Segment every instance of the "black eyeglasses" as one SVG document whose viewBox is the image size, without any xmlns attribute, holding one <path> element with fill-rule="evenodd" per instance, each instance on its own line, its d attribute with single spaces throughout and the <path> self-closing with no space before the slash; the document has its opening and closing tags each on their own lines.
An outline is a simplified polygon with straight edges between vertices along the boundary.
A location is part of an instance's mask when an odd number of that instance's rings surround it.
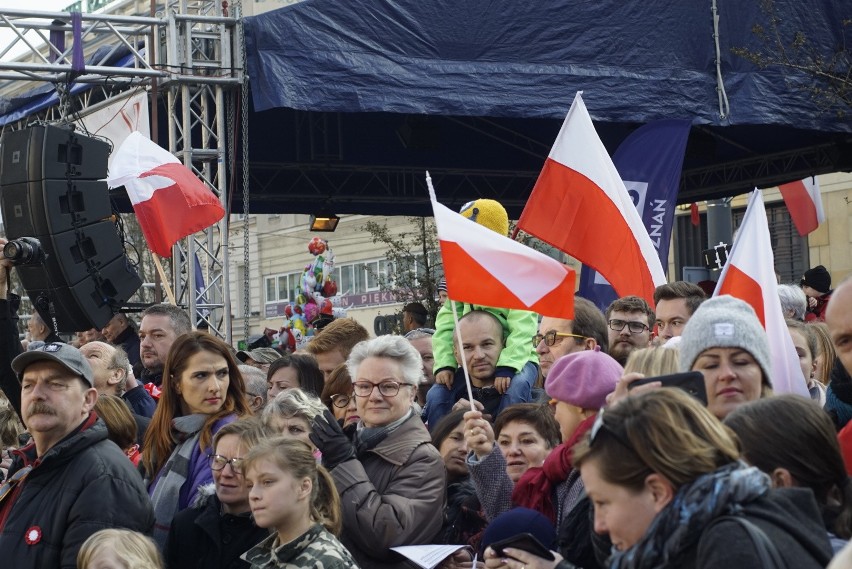
<svg viewBox="0 0 852 569">
<path fill-rule="evenodd" d="M 402 385 L 403 386 L 411 386 L 411 383 L 404 383 L 392 381 L 386 381 L 379 384 L 375 384 L 368 382 L 355 382 L 353 385 L 355 397 L 366 397 L 370 396 L 374 389 L 378 388 L 381 395 L 387 397 L 391 397 L 397 395 Z"/>
<path fill-rule="evenodd" d="M 343 394 L 336 394 L 331 396 L 331 401 L 334 406 L 340 408 L 345 408 L 349 405 L 351 400 L 351 396 Z"/>
<path fill-rule="evenodd" d="M 637 321 L 628 321 L 613 319 L 608 321 L 608 327 L 614 331 L 620 332 L 627 326 L 631 334 L 639 334 L 647 329 L 651 329 L 646 325 Z"/>
<path fill-rule="evenodd" d="M 233 458 L 228 458 L 224 456 L 216 454 L 208 455 L 209 464 L 212 470 L 219 471 L 223 470 L 229 463 L 234 473 L 238 474 L 242 474 L 242 466 L 243 458 L 239 457 Z"/>
<path fill-rule="evenodd" d="M 534 335 L 532 339 L 534 346 L 538 346 L 543 339 L 546 346 L 551 347 L 561 342 L 561 337 L 571 337 L 580 339 L 584 339 L 585 336 L 575 334 L 559 332 L 554 330 L 550 330 L 543 335 L 539 334 Z"/>
</svg>

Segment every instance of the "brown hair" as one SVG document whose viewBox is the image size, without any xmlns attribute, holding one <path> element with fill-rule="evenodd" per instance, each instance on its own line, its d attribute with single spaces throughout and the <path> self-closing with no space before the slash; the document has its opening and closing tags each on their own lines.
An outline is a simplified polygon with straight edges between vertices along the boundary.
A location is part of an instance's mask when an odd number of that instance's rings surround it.
<svg viewBox="0 0 852 569">
<path fill-rule="evenodd" d="M 336 395 L 342 395 L 353 396 L 354 392 L 353 383 L 345 363 L 335 368 L 329 376 L 328 380 L 325 384 L 320 397 L 321 400 L 332 413 L 334 413 L 332 398 Z"/>
<path fill-rule="evenodd" d="M 313 395 L 318 396 L 323 389 L 324 383 L 324 378 L 323 373 L 319 368 L 316 360 L 312 355 L 304 354 L 285 354 L 270 364 L 266 378 L 267 384 L 279 369 L 289 367 L 295 369 L 299 382 L 299 387 L 303 390 Z"/>
<path fill-rule="evenodd" d="M 519 422 L 528 424 L 534 428 L 538 434 L 542 436 L 549 448 L 553 448 L 561 444 L 561 434 L 560 427 L 548 405 L 533 403 L 521 403 L 508 406 L 497 416 L 494 426 L 495 439 L 498 438 L 503 428 L 511 422 Z"/>
<path fill-rule="evenodd" d="M 830 382 L 831 373 L 836 357 L 836 352 L 826 324 L 820 321 L 806 322 L 806 326 L 812 331 L 817 343 L 817 352 L 812 355 L 816 358 L 822 356 L 820 364 L 815 371 L 814 375 L 817 380 L 826 385 Z"/>
<path fill-rule="evenodd" d="M 313 521 L 320 523 L 331 533 L 339 535 L 342 525 L 341 505 L 339 495 L 331 476 L 325 468 L 317 463 L 310 446 L 303 441 L 279 436 L 261 441 L 250 450 L 243 461 L 243 472 L 247 473 L 259 460 L 268 460 L 284 471 L 289 473 L 296 479 L 310 478 L 312 485 L 312 491 L 310 501 L 310 516 Z"/>
<path fill-rule="evenodd" d="M 607 322 L 602 312 L 590 301 L 582 297 L 574 296 L 574 316 L 571 329 L 572 333 L 589 338 L 593 338 L 604 353 L 608 353 L 608 341 Z M 578 344 L 582 343 L 584 339 L 578 338 L 570 338 Z"/>
<path fill-rule="evenodd" d="M 339 318 L 324 327 L 305 348 L 308 353 L 316 355 L 338 350 L 342 355 L 346 360 L 354 346 L 360 342 L 369 339 L 369 332 L 352 318 Z"/>
<path fill-rule="evenodd" d="M 707 297 L 704 291 L 698 285 L 685 281 L 676 281 L 657 286 L 654 292 L 653 299 L 656 306 L 661 300 L 671 300 L 682 299 L 686 300 L 686 306 L 691 316 L 695 311 Z"/>
<path fill-rule="evenodd" d="M 573 450 L 573 466 L 578 469 L 587 461 L 595 461 L 603 479 L 610 483 L 625 487 L 634 492 L 642 489 L 648 475 L 658 473 L 670 482 L 676 491 L 701 476 L 740 459 L 735 436 L 695 399 L 684 392 L 674 389 L 661 389 L 634 395 L 623 400 L 617 406 L 608 408 L 599 417 L 601 427 L 592 430 Z M 596 435 L 592 442 L 591 432 Z"/>
<path fill-rule="evenodd" d="M 608 306 L 605 315 L 608 322 L 612 312 L 617 311 L 630 313 L 637 312 L 641 312 L 645 314 L 648 320 L 647 325 L 652 328 L 656 321 L 655 313 L 645 299 L 637 296 L 626 296 L 615 300 Z"/>
<path fill-rule="evenodd" d="M 181 399 L 176 386 L 190 359 L 194 354 L 204 351 L 215 353 L 223 357 L 228 364 L 229 382 L 224 403 L 219 411 L 210 415 L 202 427 L 199 443 L 201 449 L 207 449 L 212 441 L 212 428 L 217 421 L 229 415 L 247 416 L 252 414 L 245 395 L 245 386 L 236 361 L 227 344 L 213 336 L 202 332 L 191 332 L 178 337 L 173 344 L 166 359 L 162 378 L 161 395 L 144 440 L 143 464 L 148 476 L 152 479 L 157 475 L 170 456 L 176 445 L 172 433 L 171 421 L 176 417 L 182 416 Z"/>
<path fill-rule="evenodd" d="M 852 492 L 832 420 L 815 402 L 797 395 L 783 394 L 742 405 L 733 411 L 725 418 L 724 423 L 736 433 L 741 443 L 744 459 L 750 464 L 769 474 L 779 468 L 787 469 L 797 485 L 812 489 L 821 510 L 830 514 L 824 518 L 834 519 L 833 532 L 839 537 L 846 539 L 852 538 Z M 840 505 L 831 505 L 836 500 Z"/>
<path fill-rule="evenodd" d="M 99 417 L 103 420 L 107 427 L 109 439 L 113 441 L 121 450 L 126 450 L 136 443 L 138 433 L 136 421 L 126 403 L 119 397 L 107 394 L 99 395 L 95 404 L 94 409 Z"/>
</svg>

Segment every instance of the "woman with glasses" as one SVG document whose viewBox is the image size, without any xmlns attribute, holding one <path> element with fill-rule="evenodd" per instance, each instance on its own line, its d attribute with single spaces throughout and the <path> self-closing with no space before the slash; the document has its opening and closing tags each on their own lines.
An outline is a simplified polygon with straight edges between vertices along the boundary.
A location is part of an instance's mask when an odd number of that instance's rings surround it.
<svg viewBox="0 0 852 569">
<path fill-rule="evenodd" d="M 833 554 L 811 490 L 798 488 L 772 489 L 769 476 L 739 460 L 740 456 L 735 436 L 694 398 L 676 389 L 661 389 L 632 396 L 599 414 L 587 437 L 574 448 L 574 464 L 580 469 L 585 488 L 594 506 L 594 532 L 608 534 L 614 547 L 607 566 L 615 569 L 672 568 L 692 567 L 701 569 L 778 568 L 816 569 L 827 565 Z M 485 566 L 534 569 L 558 567 L 559 563 L 513 550 L 506 551 L 504 559 L 487 550 Z"/>
<path fill-rule="evenodd" d="M 232 569 L 239 567 L 249 568 L 249 564 L 239 559 L 242 554 L 268 537 L 268 531 L 255 525 L 250 515 L 249 492 L 244 476 L 243 461 L 249 451 L 269 434 L 256 419 L 248 418 L 225 425 L 214 435 L 212 452 L 207 457 L 213 476 L 213 485 L 202 487 L 199 493 L 199 498 L 193 506 L 177 514 L 172 524 L 165 550 L 165 559 L 169 568 Z"/>
<path fill-rule="evenodd" d="M 162 391 L 156 410 L 146 433 L 142 463 L 146 485 L 154 507 L 156 522 L 153 537 L 160 547 L 164 546 L 172 520 L 177 513 L 187 508 L 195 501 L 199 487 L 212 482 L 213 476 L 208 461 L 213 436 L 220 428 L 242 416 L 252 415 L 245 396 L 244 382 L 228 345 L 211 335 L 199 332 L 192 332 L 178 337 L 173 344 L 167 356 L 162 377 Z"/>
<path fill-rule="evenodd" d="M 431 543 L 440 529 L 446 490 L 446 473 L 442 457 L 432 445 L 429 433 L 412 407 L 417 387 L 423 376 L 420 356 L 414 347 L 402 337 L 387 335 L 359 343 L 353 349 L 347 362 L 360 420 L 349 438 L 330 411 L 315 419 L 311 439 L 323 454 L 323 464 L 330 472 L 341 498 L 343 510 L 343 529 L 341 540 L 362 568 L 398 567 L 402 560 L 390 547 Z"/>
<path fill-rule="evenodd" d="M 345 364 L 342 364 L 333 370 L 324 386 L 320 398 L 344 429 L 351 425 L 355 425 L 359 419 L 351 378 Z"/>
</svg>

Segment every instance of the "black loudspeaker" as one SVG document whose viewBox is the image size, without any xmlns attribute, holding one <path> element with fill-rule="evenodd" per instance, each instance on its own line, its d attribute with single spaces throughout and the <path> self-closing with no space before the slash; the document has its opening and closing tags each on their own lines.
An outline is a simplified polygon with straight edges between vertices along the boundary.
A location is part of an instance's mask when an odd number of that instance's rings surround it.
<svg viewBox="0 0 852 569">
<path fill-rule="evenodd" d="M 4 133 L 0 142 L 0 202 L 7 239 L 31 237 L 39 240 L 44 254 L 42 261 L 16 266 L 16 270 L 31 300 L 46 321 L 55 320 L 58 332 L 70 332 L 103 327 L 143 283 L 128 261 L 115 224 L 111 219 L 112 212 L 106 182 L 109 145 L 105 142 L 84 136 L 66 128 L 51 126 L 38 126 L 24 130 Z"/>
</svg>

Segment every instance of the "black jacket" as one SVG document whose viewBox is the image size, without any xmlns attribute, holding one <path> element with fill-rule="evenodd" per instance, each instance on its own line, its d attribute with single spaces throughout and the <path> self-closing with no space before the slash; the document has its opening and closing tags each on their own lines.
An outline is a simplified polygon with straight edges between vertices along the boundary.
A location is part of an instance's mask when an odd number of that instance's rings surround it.
<svg viewBox="0 0 852 569">
<path fill-rule="evenodd" d="M 37 459 L 34 444 L 12 452 L 15 456 L 10 472 L 10 477 L 24 466 L 35 465 L 32 470 L 4 501 L 0 509 L 0 559 L 3 567 L 22 569 L 50 568 L 75 569 L 78 551 L 86 539 L 99 530 L 109 528 L 125 528 L 150 534 L 154 521 L 153 510 L 142 480 L 130 461 L 114 443 L 108 440 L 106 425 L 92 413 L 80 426 Z"/>
<path fill-rule="evenodd" d="M 141 373 L 140 342 L 139 336 L 133 328 L 128 324 L 127 328 L 116 337 L 113 344 L 122 348 L 128 356 L 129 363 L 133 366 L 134 371 L 137 375 Z"/>
<path fill-rule="evenodd" d="M 221 504 L 210 486 L 201 489 L 199 503 L 195 506 L 179 512 L 172 523 L 165 551 L 166 564 L 169 569 L 248 569 L 251 565 L 238 557 L 271 535 L 269 530 L 257 527 L 248 514 L 236 515 L 220 513 Z"/>
<path fill-rule="evenodd" d="M 11 405 L 21 419 L 21 387 L 17 377 L 11 367 L 11 361 L 24 350 L 19 340 L 17 311 L 20 303 L 20 297 L 12 293 L 8 293 L 8 300 L 0 298 L 0 387 L 9 400 Z"/>
<path fill-rule="evenodd" d="M 772 489 L 767 495 L 747 504 L 744 510 L 745 517 L 759 527 L 777 548 L 789 568 L 810 569 L 824 568 L 834 555 L 811 489 L 800 488 Z M 681 558 L 671 563 L 668 567 L 707 569 L 750 569 L 760 566 L 756 550 L 740 525 L 733 521 L 723 521 L 713 525 L 704 531 L 696 545 L 686 550 Z"/>
</svg>

